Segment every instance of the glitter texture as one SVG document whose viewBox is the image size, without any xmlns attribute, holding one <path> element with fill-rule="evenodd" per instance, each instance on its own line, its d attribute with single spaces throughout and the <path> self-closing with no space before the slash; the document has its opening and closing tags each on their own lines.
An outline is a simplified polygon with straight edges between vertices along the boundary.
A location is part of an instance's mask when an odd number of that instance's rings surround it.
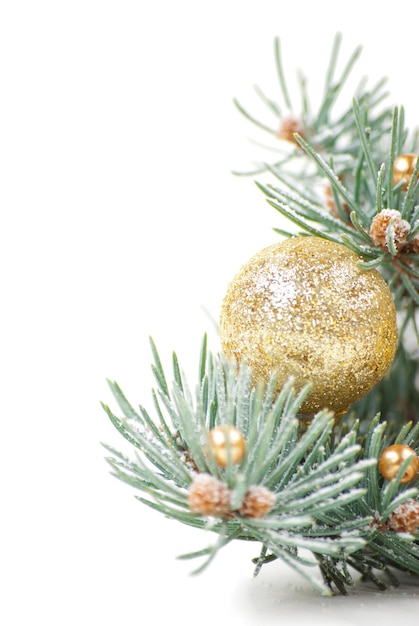
<svg viewBox="0 0 419 626">
<path fill-rule="evenodd" d="M 303 414 L 312 415 L 324 407 L 343 415 L 351 404 L 363 396 L 381 380 L 393 360 L 397 343 L 396 312 L 391 294 L 385 281 L 376 270 L 363 271 L 358 264 L 359 258 L 343 245 L 319 237 L 300 237 L 292 238 L 265 248 L 253 257 L 241 269 L 230 284 L 222 304 L 220 320 L 220 337 L 223 350 L 227 358 L 246 362 L 252 369 L 255 382 L 267 382 L 274 372 L 277 377 L 278 390 L 293 375 L 297 390 L 310 382 L 311 389 L 301 409 Z"/>
</svg>

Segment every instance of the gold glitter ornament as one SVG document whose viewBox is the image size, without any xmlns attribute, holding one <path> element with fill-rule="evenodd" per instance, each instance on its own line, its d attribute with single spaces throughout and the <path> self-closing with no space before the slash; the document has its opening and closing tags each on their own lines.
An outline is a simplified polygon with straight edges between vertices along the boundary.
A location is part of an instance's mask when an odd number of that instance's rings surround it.
<svg viewBox="0 0 419 626">
<path fill-rule="evenodd" d="M 409 458 L 411 459 L 400 482 L 405 483 L 412 481 L 417 476 L 419 469 L 419 460 L 415 451 L 410 447 L 404 444 L 395 444 L 386 448 L 381 455 L 379 461 L 379 470 L 383 477 L 389 481 L 395 478 L 401 466 L 406 459 Z"/>
<path fill-rule="evenodd" d="M 408 154 L 402 154 L 395 158 L 393 165 L 393 184 L 395 185 L 404 180 L 405 182 L 402 190 L 406 191 L 413 174 L 416 164 L 418 156 L 414 154 L 406 153 Z"/>
<path fill-rule="evenodd" d="M 220 322 L 220 339 L 225 356 L 238 362 L 245 361 L 252 370 L 255 383 L 267 381 L 276 374 L 278 392 L 290 376 L 294 377 L 296 390 L 310 382 L 311 389 L 301 408 L 302 413 L 309 416 L 324 408 L 332 410 L 338 415 L 345 413 L 353 403 L 373 388 L 383 377 L 394 357 L 397 341 L 396 312 L 391 294 L 382 276 L 375 270 L 364 271 L 358 266 L 359 258 L 343 245 L 317 237 L 300 236 L 291 238 L 263 249 L 241 268 L 229 285 L 221 307 Z"/>
<path fill-rule="evenodd" d="M 238 464 L 244 457 L 246 450 L 246 446 L 244 436 L 238 429 L 231 425 L 220 425 L 210 430 L 208 437 L 208 442 L 211 450 L 217 463 L 220 467 L 226 467 L 230 458 L 232 464 Z"/>
</svg>

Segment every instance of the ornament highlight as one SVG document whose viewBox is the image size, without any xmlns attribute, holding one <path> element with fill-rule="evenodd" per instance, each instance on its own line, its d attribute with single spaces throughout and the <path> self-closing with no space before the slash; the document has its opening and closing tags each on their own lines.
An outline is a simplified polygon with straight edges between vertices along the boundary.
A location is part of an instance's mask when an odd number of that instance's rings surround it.
<svg viewBox="0 0 419 626">
<path fill-rule="evenodd" d="M 221 467 L 227 467 L 229 460 L 234 464 L 239 464 L 244 457 L 246 450 L 246 443 L 243 435 L 238 429 L 231 425 L 221 425 L 213 428 L 209 433 L 208 438 L 208 443 L 213 454 L 217 464 Z"/>
<path fill-rule="evenodd" d="M 267 247 L 250 259 L 239 271 L 229 285 L 221 307 L 220 322 L 220 339 L 225 356 L 239 363 L 245 361 L 252 370 L 255 384 L 259 382 L 266 383 L 275 373 L 278 391 L 292 375 L 297 391 L 310 382 L 311 389 L 301 408 L 302 413 L 309 416 L 324 408 L 332 409 L 338 416 L 348 411 L 352 403 L 362 397 L 382 379 L 394 357 L 397 341 L 396 314 L 393 299 L 385 281 L 376 270 L 364 270 L 359 267 L 359 257 L 343 245 L 313 236 L 298 236 Z"/>
<path fill-rule="evenodd" d="M 402 154 L 395 158 L 393 165 L 393 184 L 395 185 L 399 183 L 404 180 L 403 190 L 406 191 L 412 177 L 416 164 L 418 156 L 415 154 L 408 153 L 406 154 Z"/>
<path fill-rule="evenodd" d="M 409 458 L 411 459 L 400 482 L 405 483 L 412 481 L 417 476 L 419 469 L 419 459 L 415 451 L 410 447 L 404 444 L 395 444 L 386 448 L 381 455 L 379 461 L 379 470 L 383 477 L 389 481 L 395 478 L 404 461 Z"/>
</svg>

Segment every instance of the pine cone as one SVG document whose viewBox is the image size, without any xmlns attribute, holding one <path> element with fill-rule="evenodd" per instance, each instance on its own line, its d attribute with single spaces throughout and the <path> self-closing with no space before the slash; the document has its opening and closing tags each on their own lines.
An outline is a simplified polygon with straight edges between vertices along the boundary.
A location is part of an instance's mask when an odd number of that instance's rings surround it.
<svg viewBox="0 0 419 626">
<path fill-rule="evenodd" d="M 295 117 L 290 115 L 282 118 L 280 127 L 277 133 L 277 138 L 296 144 L 299 148 L 300 146 L 294 136 L 294 133 L 298 133 L 303 138 L 303 129 L 301 123 L 299 119 Z"/>
<path fill-rule="evenodd" d="M 403 251 L 403 252 L 408 253 L 413 253 L 418 254 L 419 252 L 419 237 L 417 234 L 412 240 L 407 243 Z"/>
<path fill-rule="evenodd" d="M 275 501 L 275 494 L 265 487 L 256 485 L 249 488 L 245 494 L 242 504 L 239 510 L 240 516 L 252 518 L 264 518 L 266 515 L 272 507 Z"/>
<path fill-rule="evenodd" d="M 393 220 L 394 244 L 398 252 L 405 246 L 407 237 L 410 230 L 410 225 L 406 220 L 402 219 L 400 212 L 396 210 L 388 209 L 384 209 L 374 217 L 372 221 L 369 234 L 374 244 L 384 250 L 388 251 L 387 242 L 387 236 L 390 220 Z"/>
<path fill-rule="evenodd" d="M 388 520 L 388 527 L 395 532 L 404 533 L 416 533 L 419 523 L 419 501 L 408 499 L 394 510 Z"/>
<path fill-rule="evenodd" d="M 202 473 L 195 476 L 189 489 L 188 500 L 189 506 L 192 512 L 204 515 L 217 516 L 230 516 L 230 491 L 224 483 L 211 475 Z"/>
</svg>

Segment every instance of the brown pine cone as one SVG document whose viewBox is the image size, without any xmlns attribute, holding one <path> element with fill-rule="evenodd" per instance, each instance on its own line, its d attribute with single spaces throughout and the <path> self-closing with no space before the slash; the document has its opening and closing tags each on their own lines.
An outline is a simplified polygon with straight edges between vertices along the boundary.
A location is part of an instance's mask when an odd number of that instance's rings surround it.
<svg viewBox="0 0 419 626">
<path fill-rule="evenodd" d="M 242 504 L 239 510 L 240 516 L 252 518 L 264 518 L 266 515 L 272 507 L 275 501 L 275 494 L 265 487 L 258 485 L 250 486 L 245 495 Z"/>
<path fill-rule="evenodd" d="M 410 230 L 410 225 L 406 220 L 402 219 L 400 212 L 396 210 L 388 209 L 384 209 L 373 218 L 369 232 L 371 239 L 375 245 L 388 252 L 387 240 L 387 236 L 390 220 L 393 220 L 394 244 L 398 252 L 405 246 L 407 237 Z"/>
<path fill-rule="evenodd" d="M 392 530 L 399 533 L 408 533 L 415 534 L 419 526 L 419 501 L 412 499 L 408 499 L 394 510 L 388 520 L 388 527 Z"/>
<path fill-rule="evenodd" d="M 189 506 L 192 512 L 212 516 L 226 516 L 230 515 L 230 501 L 231 493 L 227 486 L 221 481 L 209 474 L 202 473 L 195 476 L 189 488 L 188 499 Z"/>
</svg>

